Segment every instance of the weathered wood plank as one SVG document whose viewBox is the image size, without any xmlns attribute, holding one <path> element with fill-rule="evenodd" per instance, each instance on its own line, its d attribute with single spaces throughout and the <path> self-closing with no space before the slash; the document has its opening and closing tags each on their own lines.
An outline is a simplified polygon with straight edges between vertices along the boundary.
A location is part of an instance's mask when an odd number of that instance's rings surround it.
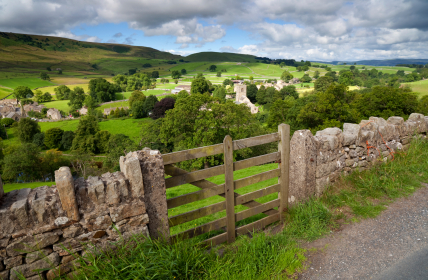
<svg viewBox="0 0 428 280">
<path fill-rule="evenodd" d="M 244 187 L 261 182 L 267 180 L 280 176 L 280 169 L 276 169 L 257 174 L 252 176 L 237 180 L 234 183 L 234 190 Z"/>
<path fill-rule="evenodd" d="M 247 218 L 264 212 L 275 207 L 278 207 L 280 204 L 280 199 L 277 199 L 273 200 L 264 204 L 262 204 L 253 208 L 248 209 L 235 214 L 235 219 L 236 221 L 240 221 Z"/>
<path fill-rule="evenodd" d="M 224 145 L 224 169 L 225 179 L 224 190 L 226 201 L 226 214 L 227 240 L 229 244 L 235 242 L 235 220 L 234 205 L 235 207 L 234 200 L 234 189 L 233 166 L 233 146 L 232 139 L 228 134 L 224 139 L 223 143 Z"/>
<path fill-rule="evenodd" d="M 172 165 L 166 165 L 165 168 L 165 172 L 167 175 L 174 176 L 183 175 L 189 173 L 188 171 L 184 170 Z M 214 187 L 217 185 L 207 180 L 201 180 L 199 181 L 192 182 L 189 184 L 191 184 L 202 189 L 204 189 Z"/>
<path fill-rule="evenodd" d="M 280 159 L 280 154 L 281 153 L 276 152 L 272 153 L 256 157 L 239 161 L 235 162 L 234 165 L 234 171 L 240 170 L 254 166 L 263 164 L 276 161 Z"/>
<path fill-rule="evenodd" d="M 169 226 L 172 227 L 190 221 L 203 217 L 208 215 L 213 214 L 226 209 L 226 202 L 224 201 L 201 208 L 171 217 L 167 220 L 169 220 Z"/>
<path fill-rule="evenodd" d="M 266 188 L 253 192 L 242 195 L 235 198 L 235 205 L 238 205 L 243 204 L 249 201 L 265 196 L 279 191 L 280 190 L 280 186 L 279 184 L 275 184 L 277 185 L 270 186 Z"/>
<path fill-rule="evenodd" d="M 233 141 L 233 150 L 237 150 L 245 148 L 269 143 L 277 141 L 279 141 L 279 134 L 277 133 L 272 133 L 274 134 L 270 134 L 259 136 L 243 139 Z"/>
<path fill-rule="evenodd" d="M 171 164 L 183 161 L 209 156 L 223 153 L 223 144 L 217 144 L 215 145 L 207 146 L 193 149 L 180 151 L 178 152 L 170 153 L 162 155 L 163 159 L 165 165 Z"/>
<path fill-rule="evenodd" d="M 250 232 L 251 233 L 254 231 L 256 231 L 264 228 L 268 225 L 279 220 L 280 219 L 279 215 L 281 214 L 279 213 L 272 215 L 261 219 L 257 221 L 240 227 L 236 229 L 236 231 L 237 235 L 241 235 L 246 234 Z"/>
<path fill-rule="evenodd" d="M 170 209 L 183 205 L 193 202 L 208 198 L 217 195 L 224 194 L 224 184 L 220 185 L 217 185 L 214 187 L 209 188 L 194 192 L 171 198 L 167 200 L 167 208 Z"/>
<path fill-rule="evenodd" d="M 217 166 L 205 169 L 187 173 L 185 174 L 172 177 L 165 179 L 165 182 L 166 188 L 169 188 L 177 186 L 184 184 L 202 180 L 211 177 L 223 174 L 224 172 L 224 165 L 219 165 L 221 166 Z"/>
<path fill-rule="evenodd" d="M 278 127 L 278 132 L 280 136 L 280 140 L 278 144 L 278 150 L 281 155 L 281 162 L 279 165 L 279 169 L 281 170 L 281 174 L 278 179 L 278 183 L 280 186 L 280 191 L 279 195 L 281 203 L 278 209 L 280 214 L 280 219 L 283 223 L 285 218 L 284 213 L 288 208 L 289 179 L 289 170 L 290 148 L 290 126 L 287 124 L 280 124 Z"/>
</svg>

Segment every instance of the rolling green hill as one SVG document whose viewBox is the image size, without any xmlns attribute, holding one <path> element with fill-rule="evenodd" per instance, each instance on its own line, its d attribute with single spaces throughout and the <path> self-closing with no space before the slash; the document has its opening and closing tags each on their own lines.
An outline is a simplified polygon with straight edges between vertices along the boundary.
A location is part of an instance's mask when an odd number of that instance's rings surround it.
<svg viewBox="0 0 428 280">
<path fill-rule="evenodd" d="M 255 56 L 251 55 L 240 54 L 232 53 L 207 52 L 199 52 L 201 53 L 196 53 L 188 56 L 184 59 L 187 61 L 193 62 L 208 61 L 213 61 L 238 62 L 256 62 Z"/>
<path fill-rule="evenodd" d="M 183 57 L 147 47 L 133 46 L 116 44 L 83 42 L 59 37 L 32 35 L 0 32 L 0 78 L 21 78 L 35 76 L 49 67 L 53 70 L 51 73 L 58 68 L 61 68 L 64 74 L 79 73 L 83 76 L 97 74 L 111 75 L 120 73 L 132 68 L 143 69 L 143 64 L 148 63 L 159 68 L 158 64 L 166 64 L 166 60 L 177 60 Z M 110 63 L 103 68 L 103 63 L 107 58 Z"/>
</svg>

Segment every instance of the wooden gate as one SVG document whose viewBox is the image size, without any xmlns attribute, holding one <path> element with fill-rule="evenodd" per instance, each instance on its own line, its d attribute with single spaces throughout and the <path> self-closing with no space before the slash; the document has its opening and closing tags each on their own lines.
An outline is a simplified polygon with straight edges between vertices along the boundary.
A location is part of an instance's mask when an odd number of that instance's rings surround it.
<svg viewBox="0 0 428 280">
<path fill-rule="evenodd" d="M 167 207 L 170 209 L 214 196 L 224 197 L 225 201 L 174 216 L 169 217 L 170 228 L 226 209 L 226 217 L 187 230 L 171 237 L 173 241 L 194 237 L 208 232 L 226 227 L 226 232 L 205 240 L 212 246 L 225 242 L 232 243 L 237 235 L 244 234 L 264 227 L 279 220 L 283 221 L 283 213 L 288 207 L 289 164 L 290 144 L 290 126 L 282 123 L 278 128 L 278 132 L 271 134 L 233 141 L 230 136 L 226 136 L 222 144 L 203 147 L 171 153 L 162 155 L 166 174 L 172 177 L 165 179 L 166 189 L 185 184 L 191 184 L 202 190 L 167 199 Z M 217 166 L 192 172 L 188 172 L 173 165 L 180 162 L 224 153 L 224 165 Z M 266 144 L 278 141 L 278 152 L 268 154 L 239 161 L 233 162 L 233 151 L 249 147 Z M 279 162 L 279 168 L 234 181 L 233 172 L 239 170 L 272 162 Z M 278 183 L 268 187 L 243 195 L 237 194 L 234 190 L 266 180 L 278 177 Z M 268 216 L 247 225 L 236 227 L 234 223 L 263 212 Z M 254 200 L 272 193 L 278 193 L 278 199 L 262 204 Z M 205 179 L 221 174 L 225 174 L 225 184 L 217 185 Z M 234 207 L 241 204 L 249 208 L 236 214 Z M 278 210 L 273 209 L 278 206 Z"/>
</svg>

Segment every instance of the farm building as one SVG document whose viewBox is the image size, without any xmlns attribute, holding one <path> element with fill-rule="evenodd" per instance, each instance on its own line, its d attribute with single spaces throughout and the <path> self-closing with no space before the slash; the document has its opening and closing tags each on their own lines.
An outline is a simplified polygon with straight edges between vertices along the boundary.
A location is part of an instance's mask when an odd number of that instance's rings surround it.
<svg viewBox="0 0 428 280">
<path fill-rule="evenodd" d="M 191 86 L 189 85 L 179 85 L 181 86 L 177 86 L 174 90 L 171 91 L 172 94 L 176 94 L 183 90 L 186 90 L 189 94 L 191 90 Z"/>
<path fill-rule="evenodd" d="M 83 106 L 79 111 L 80 115 L 86 115 L 88 112 L 88 107 L 87 106 Z"/>
<path fill-rule="evenodd" d="M 61 118 L 61 114 L 58 109 L 54 108 L 52 108 L 47 111 L 47 117 L 52 119 L 53 120 L 60 120 Z"/>
</svg>

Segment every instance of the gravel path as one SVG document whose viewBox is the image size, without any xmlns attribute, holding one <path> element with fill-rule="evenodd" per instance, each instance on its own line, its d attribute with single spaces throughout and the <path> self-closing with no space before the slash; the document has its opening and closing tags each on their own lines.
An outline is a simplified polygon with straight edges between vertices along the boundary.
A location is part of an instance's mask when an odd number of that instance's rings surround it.
<svg viewBox="0 0 428 280">
<path fill-rule="evenodd" d="M 340 231 L 311 243 L 305 244 L 305 248 L 315 248 L 320 249 L 308 256 L 309 263 L 307 271 L 299 275 L 299 279 L 389 279 L 385 276 L 394 274 L 393 271 L 401 271 L 412 270 L 420 256 L 426 256 L 428 245 L 428 184 L 424 184 L 424 188 L 420 189 L 408 198 L 401 198 L 392 204 L 380 215 L 374 219 L 367 219 L 355 224 L 347 225 Z M 414 278 L 403 277 L 395 279 L 428 279 L 423 276 Z"/>
</svg>

